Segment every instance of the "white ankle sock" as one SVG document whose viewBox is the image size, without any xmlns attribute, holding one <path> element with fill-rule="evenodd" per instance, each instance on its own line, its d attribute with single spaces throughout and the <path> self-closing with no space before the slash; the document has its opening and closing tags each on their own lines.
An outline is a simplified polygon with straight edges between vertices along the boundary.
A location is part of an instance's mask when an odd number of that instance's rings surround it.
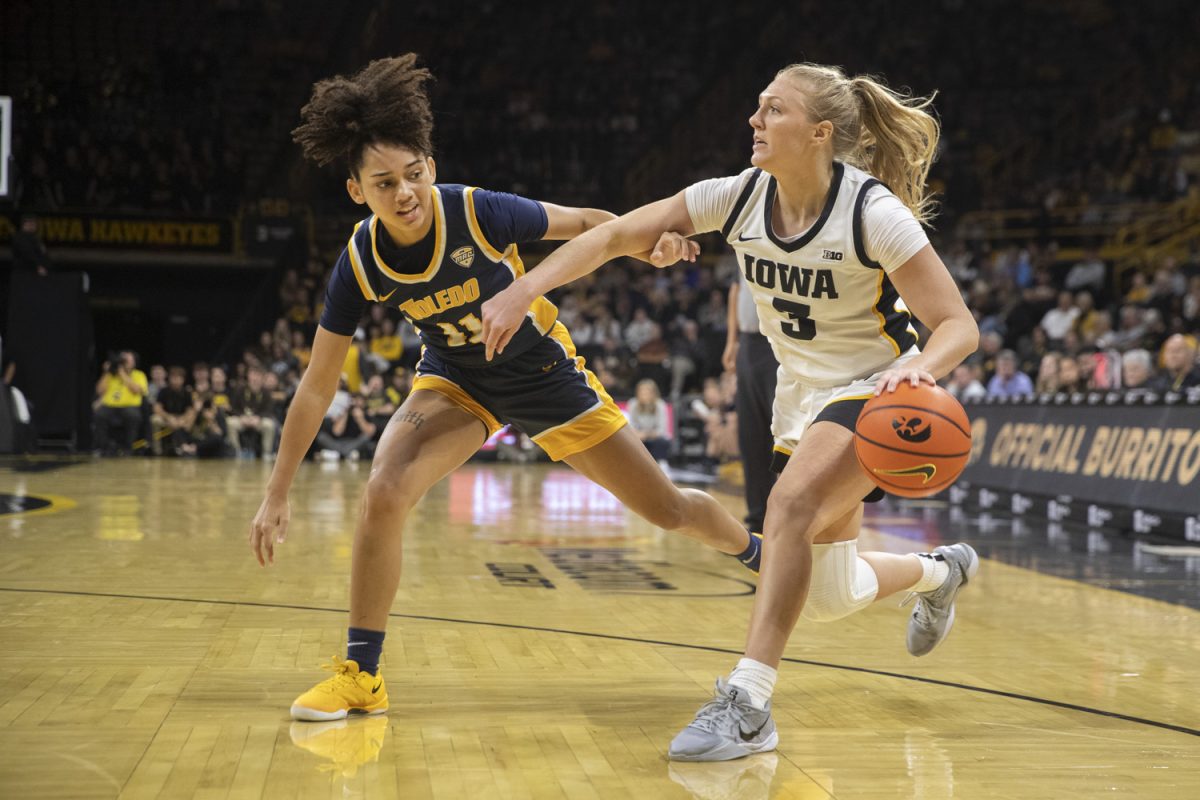
<svg viewBox="0 0 1200 800">
<path fill-rule="evenodd" d="M 925 592 L 940 588 L 949 575 L 949 566 L 942 556 L 928 553 L 915 554 L 920 561 L 923 571 L 922 577 L 908 590 L 914 592 Z"/>
<path fill-rule="evenodd" d="M 778 674 L 777 670 L 767 665 L 749 658 L 741 658 L 729 677 L 728 683 L 737 687 L 749 694 L 751 704 L 760 709 L 764 709 L 771 698 Z"/>
</svg>

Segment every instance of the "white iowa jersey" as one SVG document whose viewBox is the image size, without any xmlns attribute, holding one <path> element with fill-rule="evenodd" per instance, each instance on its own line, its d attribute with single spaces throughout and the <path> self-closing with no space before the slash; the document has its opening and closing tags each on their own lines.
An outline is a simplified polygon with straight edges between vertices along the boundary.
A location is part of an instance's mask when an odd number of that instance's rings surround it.
<svg viewBox="0 0 1200 800">
<path fill-rule="evenodd" d="M 735 251 L 739 266 L 752 289 L 763 333 L 769 338 L 782 369 L 794 379 L 813 386 L 840 386 L 876 372 L 915 345 L 918 338 L 910 323 L 910 316 L 886 274 L 902 264 L 929 241 L 915 219 L 879 181 L 853 166 L 834 162 L 834 175 L 822 214 L 807 232 L 791 240 L 779 239 L 771 223 L 777 181 L 761 169 L 751 169 L 734 178 L 700 182 L 687 189 L 686 198 L 697 232 L 719 230 Z M 872 245 L 873 252 L 887 251 L 882 263 L 868 256 L 863 234 L 864 207 L 870 195 L 890 204 L 884 214 L 906 214 Z"/>
</svg>

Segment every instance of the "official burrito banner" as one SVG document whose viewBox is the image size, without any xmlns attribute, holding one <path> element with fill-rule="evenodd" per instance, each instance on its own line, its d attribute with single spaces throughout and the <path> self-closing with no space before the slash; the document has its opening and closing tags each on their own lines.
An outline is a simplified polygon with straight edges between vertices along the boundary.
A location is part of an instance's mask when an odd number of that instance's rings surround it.
<svg viewBox="0 0 1200 800">
<path fill-rule="evenodd" d="M 1095 527 L 1110 526 L 1193 539 L 1200 524 L 1200 405 L 1185 402 L 1169 405 L 1124 404 L 973 404 L 966 407 L 972 422 L 972 454 L 958 487 L 947 494 L 952 501 L 1057 519 L 1072 519 Z"/>
<path fill-rule="evenodd" d="M 234 252 L 233 225 L 230 218 L 206 217 L 167 218 L 114 214 L 65 213 L 37 214 L 39 238 L 50 248 L 83 248 L 215 253 L 225 254 Z M 8 245 L 17 224 L 15 214 L 0 214 L 0 245 Z"/>
</svg>

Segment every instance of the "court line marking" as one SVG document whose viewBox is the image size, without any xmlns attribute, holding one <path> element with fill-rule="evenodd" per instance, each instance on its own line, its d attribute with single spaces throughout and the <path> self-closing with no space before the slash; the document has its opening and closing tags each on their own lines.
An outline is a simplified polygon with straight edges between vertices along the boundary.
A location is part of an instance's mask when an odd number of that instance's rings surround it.
<svg viewBox="0 0 1200 800">
<path fill-rule="evenodd" d="M 18 498 L 24 497 L 48 501 L 49 505 L 37 508 L 6 513 L 0 516 L 7 517 L 11 516 L 12 519 L 21 519 L 63 512 L 77 507 L 77 502 L 72 498 L 60 495 L 48 494 L 35 494 L 25 493 L 9 495 Z"/>
<path fill-rule="evenodd" d="M 887 677 L 1024 701 L 1168 730 L 1200 738 L 1199 729 L 1071 703 L 957 682 L 855 666 L 785 656 L 781 660 L 790 663 Z M 392 612 L 388 617 L 403 619 L 490 627 L 579 636 L 607 640 L 671 647 L 741 656 L 743 651 L 714 646 L 658 640 L 622 635 L 500 622 Z M 116 593 L 9 587 L 0 586 L 2 592 L 41 594 L 192 603 L 323 612 L 346 614 L 348 609 L 250 601 L 220 600 L 153 595 L 139 595 Z"/>
</svg>

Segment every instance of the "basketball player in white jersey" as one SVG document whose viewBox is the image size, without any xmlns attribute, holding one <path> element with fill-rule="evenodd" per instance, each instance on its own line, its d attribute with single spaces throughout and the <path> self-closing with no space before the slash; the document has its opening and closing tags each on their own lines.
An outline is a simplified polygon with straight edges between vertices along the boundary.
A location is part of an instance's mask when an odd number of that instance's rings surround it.
<svg viewBox="0 0 1200 800">
<path fill-rule="evenodd" d="M 760 96 L 750 123 L 753 130 L 752 168 L 735 177 L 703 181 L 578 236 L 482 307 L 486 352 L 500 352 L 522 321 L 531 298 L 588 273 L 613 258 L 654 248 L 664 230 L 687 235 L 719 230 L 734 249 L 755 298 L 761 322 L 781 365 L 772 423 L 778 455 L 789 457 L 768 501 L 762 568 L 744 656 L 696 717 L 670 744 L 671 759 L 694 761 L 727 760 L 775 748 L 778 738 L 769 705 L 784 648 L 800 615 L 815 621 L 837 620 L 897 591 L 913 591 L 919 601 L 908 625 L 907 646 L 912 655 L 925 655 L 944 639 L 952 624 L 955 597 L 979 567 L 976 553 L 964 543 L 935 549 L 932 554 L 857 553 L 856 542 L 865 498 L 876 490 L 857 462 L 853 447 L 853 425 L 865 399 L 907 381 L 914 385 L 945 376 L 977 347 L 978 330 L 955 284 L 921 227 L 932 211 L 925 181 L 940 133 L 925 98 L 907 98 L 866 77 L 849 78 L 836 68 L 801 63 L 781 70 Z M 654 255 L 654 264 L 695 259 L 697 244 L 669 236 Z M 928 341 L 918 350 L 909 309 L 932 330 Z"/>
</svg>

